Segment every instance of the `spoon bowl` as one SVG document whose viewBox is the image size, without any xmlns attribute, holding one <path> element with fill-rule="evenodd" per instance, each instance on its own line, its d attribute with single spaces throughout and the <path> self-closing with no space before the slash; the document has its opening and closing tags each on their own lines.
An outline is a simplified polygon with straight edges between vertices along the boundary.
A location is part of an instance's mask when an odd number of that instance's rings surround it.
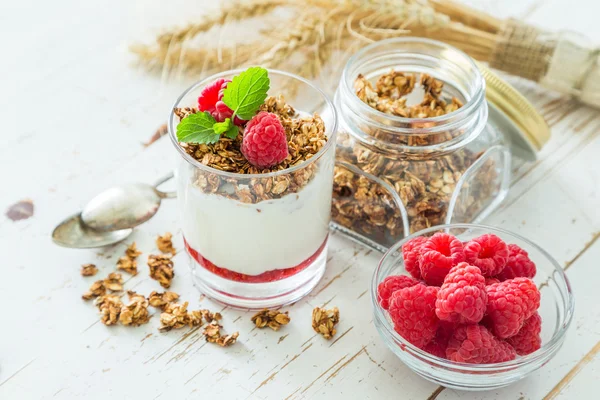
<svg viewBox="0 0 600 400">
<path fill-rule="evenodd" d="M 133 228 L 145 222 L 154 216 L 159 209 L 162 199 L 175 197 L 177 193 L 160 191 L 156 187 L 173 177 L 172 173 L 160 179 L 154 186 L 141 183 L 122 185 L 110 188 L 101 193 L 91 200 L 84 208 L 81 214 L 81 219 L 86 226 L 100 232 L 107 232 L 125 229 Z"/>
<path fill-rule="evenodd" d="M 85 225 L 97 231 L 106 232 L 130 228 L 132 228 L 145 222 L 155 215 L 159 208 L 162 198 L 161 193 L 152 186 L 140 183 L 124 185 L 110 188 L 96 196 L 86 205 L 81 214 L 81 218 Z"/>
<path fill-rule="evenodd" d="M 92 248 L 105 246 L 117 243 L 128 237 L 133 231 L 133 229 L 126 229 L 109 232 L 100 232 L 86 227 L 81 218 L 81 212 L 66 219 L 53 230 L 52 234 L 52 238 L 55 244 L 65 247 L 74 248 Z"/>
</svg>

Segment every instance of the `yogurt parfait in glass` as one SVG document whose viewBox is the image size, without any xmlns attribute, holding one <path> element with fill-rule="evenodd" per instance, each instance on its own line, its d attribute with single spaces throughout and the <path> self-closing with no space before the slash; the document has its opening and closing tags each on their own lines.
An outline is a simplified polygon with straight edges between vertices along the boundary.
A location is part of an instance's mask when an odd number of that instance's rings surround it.
<svg viewBox="0 0 600 400">
<path fill-rule="evenodd" d="M 224 72 L 196 83 L 182 94 L 173 107 L 168 123 L 170 138 L 181 156 L 176 173 L 178 204 L 186 252 L 189 256 L 193 280 L 200 290 L 214 299 L 235 307 L 248 308 L 271 307 L 293 302 L 310 292 L 322 277 L 325 269 L 329 229 L 335 147 L 336 113 L 330 100 L 315 86 L 300 77 L 283 72 L 254 67 L 246 70 Z"/>
</svg>

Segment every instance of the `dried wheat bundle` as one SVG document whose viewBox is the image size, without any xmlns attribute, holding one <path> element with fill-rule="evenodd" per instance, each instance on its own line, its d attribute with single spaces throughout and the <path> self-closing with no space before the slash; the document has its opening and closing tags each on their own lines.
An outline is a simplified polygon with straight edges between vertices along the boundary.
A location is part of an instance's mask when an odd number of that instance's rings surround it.
<svg viewBox="0 0 600 400">
<path fill-rule="evenodd" d="M 600 91 L 596 90 L 600 83 L 599 50 L 575 35 L 546 32 L 515 20 L 501 20 L 461 4 L 446 0 L 240 0 L 222 8 L 220 13 L 184 27 L 173 29 L 160 34 L 152 45 L 133 45 L 132 50 L 147 67 L 161 70 L 164 75 L 174 71 L 204 75 L 221 70 L 257 64 L 267 67 L 285 69 L 311 79 L 321 78 L 325 85 L 335 83 L 345 61 L 356 49 L 374 41 L 396 36 L 420 36 L 443 41 L 459 48 L 480 61 L 488 62 L 492 67 L 539 82 L 546 87 L 570 94 L 591 105 L 600 107 Z M 218 40 L 215 45 L 194 44 L 194 40 L 215 28 L 222 28 L 233 22 L 242 22 L 262 17 L 264 26 L 255 39 L 248 42 Z M 283 22 L 280 10 L 286 11 L 288 15 Z"/>
</svg>

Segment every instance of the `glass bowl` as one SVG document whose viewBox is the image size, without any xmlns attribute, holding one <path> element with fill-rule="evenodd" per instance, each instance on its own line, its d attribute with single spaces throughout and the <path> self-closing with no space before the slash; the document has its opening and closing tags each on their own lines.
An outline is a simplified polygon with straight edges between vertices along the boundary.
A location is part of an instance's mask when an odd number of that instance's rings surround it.
<svg viewBox="0 0 600 400">
<path fill-rule="evenodd" d="M 435 383 L 451 388 L 463 390 L 487 390 L 506 386 L 523 378 L 544 365 L 555 355 L 562 345 L 573 315 L 574 301 L 570 285 L 560 265 L 543 249 L 527 239 L 505 230 L 488 226 L 471 224 L 451 224 L 425 229 L 407 237 L 393 246 L 386 252 L 375 271 L 372 281 L 371 294 L 374 311 L 374 322 L 377 330 L 388 347 L 411 369 L 419 375 Z M 516 244 L 528 252 L 531 259 L 537 266 L 537 274 L 533 279 L 541 292 L 541 304 L 538 311 L 542 318 L 542 345 L 540 349 L 528 355 L 520 356 L 509 362 L 479 365 L 454 362 L 434 356 L 418 348 L 407 341 L 395 331 L 387 312 L 377 302 L 377 286 L 389 275 L 408 274 L 404 267 L 401 248 L 404 243 L 417 236 L 430 236 L 437 232 L 444 232 L 454 235 L 464 242 L 487 233 L 495 234 L 509 244 Z"/>
</svg>

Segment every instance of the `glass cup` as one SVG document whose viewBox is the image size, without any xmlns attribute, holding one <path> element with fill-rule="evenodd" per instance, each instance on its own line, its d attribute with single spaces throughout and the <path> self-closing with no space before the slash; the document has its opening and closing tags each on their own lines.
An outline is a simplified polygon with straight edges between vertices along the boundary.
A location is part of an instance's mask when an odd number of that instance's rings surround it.
<svg viewBox="0 0 600 400">
<path fill-rule="evenodd" d="M 239 308 L 259 308 L 272 307 L 294 302 L 310 292 L 317 284 L 325 270 L 331 206 L 337 118 L 333 104 L 321 90 L 302 78 L 282 71 L 268 70 L 271 83 L 269 94 L 275 96 L 282 94 L 287 102 L 302 115 L 319 114 L 323 119 L 328 140 L 322 149 L 310 159 L 285 170 L 261 174 L 241 174 L 222 171 L 205 165 L 191 157 L 179 144 L 176 137 L 176 127 L 180 119 L 171 111 L 168 123 L 169 135 L 181 157 L 176 173 L 178 204 L 186 252 L 189 256 L 193 281 L 200 291 L 220 302 Z M 178 98 L 173 108 L 194 106 L 202 89 L 218 78 L 231 79 L 243 70 L 235 70 L 214 75 L 193 85 Z"/>
</svg>

